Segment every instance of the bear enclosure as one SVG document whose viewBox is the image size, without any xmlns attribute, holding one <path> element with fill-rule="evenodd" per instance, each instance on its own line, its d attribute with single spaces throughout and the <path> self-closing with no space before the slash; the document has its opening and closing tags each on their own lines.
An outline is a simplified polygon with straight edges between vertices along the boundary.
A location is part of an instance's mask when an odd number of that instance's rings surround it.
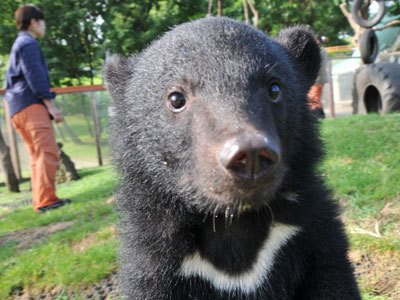
<svg viewBox="0 0 400 300">
<path fill-rule="evenodd" d="M 91 86 L 82 86 L 59 88 L 52 88 L 57 94 L 55 102 L 56 106 L 61 110 L 64 116 L 64 121 L 60 123 L 53 123 L 53 127 L 55 132 L 57 142 L 61 142 L 63 145 L 62 149 L 73 161 L 77 169 L 102 165 L 109 161 L 109 154 L 107 138 L 107 127 L 108 121 L 112 113 L 108 94 L 102 85 L 93 85 Z M 14 169 L 18 178 L 25 178 L 30 176 L 29 161 L 29 157 L 22 140 L 12 127 L 10 122 L 4 97 L 4 91 L 0 89 L 0 119 L 1 133 L 6 143 L 10 148 L 11 155 Z M 0 182 L 4 182 L 4 173 L 0 168 Z"/>
</svg>

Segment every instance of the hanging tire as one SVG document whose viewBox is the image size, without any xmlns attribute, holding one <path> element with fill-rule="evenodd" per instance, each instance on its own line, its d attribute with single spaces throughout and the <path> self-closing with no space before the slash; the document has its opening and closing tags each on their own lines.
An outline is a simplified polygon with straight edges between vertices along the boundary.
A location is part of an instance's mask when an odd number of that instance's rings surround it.
<svg viewBox="0 0 400 300">
<path fill-rule="evenodd" d="M 397 111 L 400 111 L 400 65 L 395 63 L 377 63 L 375 64 L 365 65 L 357 69 L 354 75 L 353 84 L 353 114 L 362 114 L 375 113 L 384 114 Z"/>
<path fill-rule="evenodd" d="M 366 29 L 360 36 L 359 41 L 359 46 L 361 58 L 365 65 L 366 64 L 370 64 L 374 62 L 375 61 L 379 51 L 378 41 L 375 33 L 374 30 L 370 29 Z"/>
<path fill-rule="evenodd" d="M 378 12 L 375 17 L 370 20 L 366 20 L 362 18 L 359 14 L 359 12 L 364 1 L 365 0 L 355 0 L 353 3 L 351 13 L 353 18 L 356 23 L 365 28 L 371 28 L 379 23 L 382 19 L 386 12 L 386 9 L 385 4 L 383 0 L 376 0 L 379 4 L 379 8 Z"/>
</svg>

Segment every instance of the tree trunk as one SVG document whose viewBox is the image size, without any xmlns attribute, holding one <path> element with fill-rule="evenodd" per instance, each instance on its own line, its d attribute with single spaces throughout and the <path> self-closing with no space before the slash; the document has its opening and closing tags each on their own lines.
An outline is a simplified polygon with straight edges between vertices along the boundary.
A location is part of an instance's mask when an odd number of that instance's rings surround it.
<svg viewBox="0 0 400 300">
<path fill-rule="evenodd" d="M 92 49 L 91 45 L 89 29 L 87 28 L 87 24 L 84 25 L 85 41 L 85 45 L 87 49 L 87 55 L 90 71 L 90 75 L 91 85 L 95 84 L 94 83 L 94 74 L 93 76 L 94 70 L 92 62 Z"/>
<path fill-rule="evenodd" d="M 14 171 L 12 164 L 11 159 L 9 148 L 7 145 L 6 145 L 0 130 L 0 156 L 1 164 L 5 177 L 5 183 L 8 190 L 8 191 L 13 192 L 20 192 L 19 187 L 19 183 Z"/>
<path fill-rule="evenodd" d="M 347 19 L 354 32 L 353 41 L 353 45 L 355 48 L 359 48 L 359 38 L 361 34 L 361 33 L 366 29 L 362 27 L 355 22 L 351 14 L 346 8 L 346 3 L 342 3 L 340 6 L 340 9 Z"/>
<path fill-rule="evenodd" d="M 212 12 L 213 0 L 209 0 L 208 11 L 207 16 L 212 16 Z"/>
<path fill-rule="evenodd" d="M 243 4 L 244 14 L 246 24 L 250 24 L 248 10 L 247 4 L 247 0 L 242 0 Z"/>
<path fill-rule="evenodd" d="M 252 2 L 252 0 L 247 0 L 247 1 L 252 12 L 254 17 L 253 22 L 254 27 L 257 28 L 258 28 L 258 21 L 259 17 L 258 12 L 255 8 Z"/>
<path fill-rule="evenodd" d="M 222 16 L 222 12 L 223 0 L 218 0 L 218 16 Z"/>
</svg>

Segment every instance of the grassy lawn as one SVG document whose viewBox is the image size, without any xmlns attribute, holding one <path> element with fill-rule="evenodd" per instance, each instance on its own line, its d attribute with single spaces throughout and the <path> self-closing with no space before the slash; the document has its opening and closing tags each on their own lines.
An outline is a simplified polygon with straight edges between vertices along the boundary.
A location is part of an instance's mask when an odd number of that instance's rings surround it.
<svg viewBox="0 0 400 300">
<path fill-rule="evenodd" d="M 114 231 L 115 216 L 111 205 L 106 202 L 110 198 L 115 183 L 109 166 L 100 168 L 83 170 L 79 172 L 82 177 L 79 181 L 58 185 L 58 193 L 60 197 L 69 197 L 73 199 L 73 203 L 61 209 L 42 214 L 33 212 L 31 205 L 11 210 L 0 208 L 0 299 L 7 298 L 10 292 L 14 292 L 10 299 L 15 297 L 15 291 L 23 289 L 34 295 L 40 294 L 44 290 L 49 288 L 61 294 L 66 288 L 78 290 L 88 284 L 96 282 L 113 272 L 116 268 L 116 243 Z M 13 199 L 29 199 L 31 195 L 28 191 L 20 195 L 8 195 L 3 188 L 0 192 L 1 198 L 0 203 L 9 202 Z M 28 188 L 28 183 L 24 183 L 22 189 Z"/>
<path fill-rule="evenodd" d="M 326 147 L 327 156 L 321 166 L 321 170 L 326 177 L 328 183 L 334 192 L 343 209 L 343 216 L 351 242 L 351 250 L 350 257 L 356 268 L 359 283 L 363 293 L 363 299 L 400 299 L 400 172 L 400 114 L 394 114 L 383 116 L 376 115 L 344 117 L 333 120 L 325 120 L 322 125 L 322 134 Z"/>
<path fill-rule="evenodd" d="M 31 197 L 29 191 L 29 182 L 22 183 L 21 187 L 24 192 L 17 194 L 8 194 L 4 187 L 0 188 L 0 299 L 15 299 L 19 295 L 37 295 L 53 293 L 53 299 L 83 299 L 88 287 L 98 284 L 117 270 L 116 253 L 117 244 L 114 226 L 116 219 L 112 206 L 112 191 L 115 184 L 115 177 L 110 166 L 83 170 L 79 172 L 82 177 L 79 181 L 62 184 L 57 187 L 59 196 L 73 198 L 73 203 L 60 209 L 43 214 L 33 213 L 31 205 L 24 205 L 15 209 L 4 208 L 4 203 L 18 203 Z M 320 167 L 329 185 L 343 208 L 343 216 L 351 244 L 350 257 L 354 264 L 364 300 L 377 300 L 400 299 L 400 166 L 400 114 L 383 116 L 374 115 L 364 116 L 355 116 L 323 121 L 321 127 L 327 155 Z M 70 119 L 71 126 L 74 126 L 74 120 Z M 71 296 L 71 290 L 76 292 Z"/>
</svg>

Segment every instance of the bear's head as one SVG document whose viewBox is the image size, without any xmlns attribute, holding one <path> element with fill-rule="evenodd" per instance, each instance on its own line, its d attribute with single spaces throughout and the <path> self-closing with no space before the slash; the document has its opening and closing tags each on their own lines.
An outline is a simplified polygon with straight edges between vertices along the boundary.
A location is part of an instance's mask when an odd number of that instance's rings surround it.
<svg viewBox="0 0 400 300">
<path fill-rule="evenodd" d="M 305 168 L 312 168 L 319 157 L 318 147 L 311 146 L 317 143 L 314 126 L 315 121 L 308 111 L 307 94 L 317 75 L 320 63 L 319 47 L 310 31 L 301 26 L 284 29 L 275 40 L 248 25 L 226 18 L 216 18 L 210 17 L 177 26 L 153 43 L 139 55 L 126 58 L 116 56 L 104 68 L 106 86 L 112 97 L 115 110 L 111 136 L 117 168 L 132 188 L 146 188 L 149 194 L 159 195 L 159 201 L 183 201 L 185 206 L 196 211 L 206 211 L 223 210 L 229 207 L 239 210 L 265 205 L 279 192 L 289 188 L 285 182 L 297 182 L 292 178 L 300 175 Z"/>
</svg>

